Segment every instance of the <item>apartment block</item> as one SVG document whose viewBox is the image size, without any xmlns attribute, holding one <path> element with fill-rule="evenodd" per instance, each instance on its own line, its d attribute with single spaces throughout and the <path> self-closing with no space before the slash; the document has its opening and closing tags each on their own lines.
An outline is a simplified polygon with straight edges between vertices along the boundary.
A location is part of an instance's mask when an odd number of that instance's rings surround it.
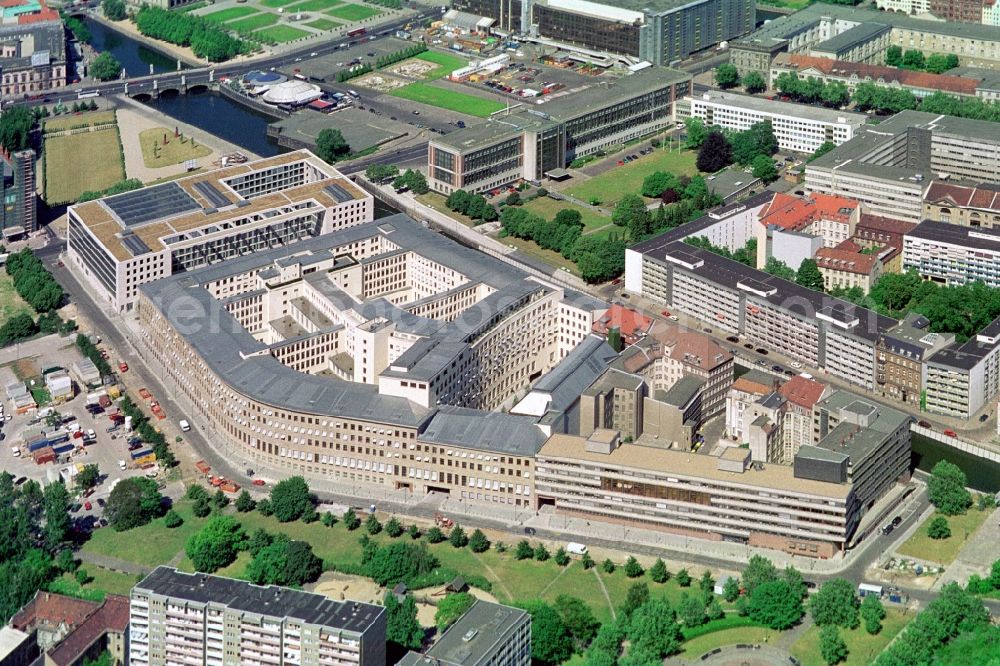
<svg viewBox="0 0 1000 666">
<path fill-rule="evenodd" d="M 47 8 L 44 3 L 19 3 L 15 1 L 7 4 L 3 9 L 4 15 L 0 29 L 0 93 L 3 97 L 23 99 L 27 95 L 36 95 L 46 91 L 60 89 L 67 85 L 67 63 L 66 33 L 58 13 Z M 27 10 L 39 10 L 34 16 L 28 11 L 19 16 L 7 16 L 8 12 L 15 12 L 19 9 Z"/>
<path fill-rule="evenodd" d="M 926 220 L 921 223 L 905 236 L 903 250 L 903 270 L 916 270 L 923 278 L 945 285 L 961 285 L 971 282 L 981 282 L 990 288 L 1000 286 L 1000 228 L 975 228 Z"/>
<path fill-rule="evenodd" d="M 327 596 L 274 586 L 256 586 L 243 581 L 198 573 L 190 574 L 160 565 L 133 587 L 130 598 L 130 630 L 129 663 L 135 666 L 174 663 L 196 663 L 208 666 L 258 664 L 317 666 L 331 663 L 362 666 L 386 666 L 386 616 L 384 607 L 350 601 L 334 601 Z"/>
<path fill-rule="evenodd" d="M 882 254 L 892 254 L 892 248 L 883 250 L 879 248 L 873 251 L 863 251 L 860 246 L 849 240 L 834 248 L 822 248 L 816 252 L 815 260 L 824 280 L 824 287 L 826 291 L 857 288 L 866 294 L 870 291 L 884 271 Z"/>
<path fill-rule="evenodd" d="M 885 272 L 897 273 L 902 271 L 902 252 L 905 235 L 916 227 L 915 223 L 862 213 L 851 240 L 863 248 L 875 249 L 892 248 L 894 252 L 883 256 L 883 261 Z"/>
<path fill-rule="evenodd" d="M 769 100 L 747 95 L 712 90 L 690 98 L 691 116 L 702 119 L 706 126 L 715 126 L 734 131 L 742 131 L 761 121 L 770 120 L 779 149 L 804 153 L 812 153 L 824 143 L 830 141 L 839 145 L 851 139 L 859 128 L 866 123 L 867 117 L 863 114 L 825 109 L 821 107 Z"/>
<path fill-rule="evenodd" d="M 766 372 L 758 370 L 751 370 L 734 381 L 727 395 L 726 408 L 726 424 L 725 435 L 734 441 L 742 444 L 749 442 L 748 421 L 744 416 L 750 413 L 750 405 L 777 390 L 780 383 L 779 378 Z"/>
<path fill-rule="evenodd" d="M 935 180 L 930 183 L 924 196 L 922 213 L 924 219 L 947 224 L 955 224 L 970 227 L 1000 228 L 1000 185 L 990 182 L 969 183 L 953 182 L 942 180 Z"/>
<path fill-rule="evenodd" d="M 462 616 L 441 635 L 433 645 L 422 654 L 410 650 L 396 666 L 425 666 L 429 663 L 444 666 L 531 666 L 531 616 L 521 609 L 481 600 L 477 600 Z"/>
<path fill-rule="evenodd" d="M 898 325 L 889 329 L 880 337 L 876 346 L 876 390 L 880 395 L 900 401 L 916 409 L 920 408 L 922 392 L 926 385 L 925 363 L 933 355 L 955 342 L 953 334 L 934 333 L 929 330 L 930 321 L 922 315 L 910 312 Z"/>
<path fill-rule="evenodd" d="M 815 257 L 821 248 L 835 248 L 852 236 L 860 218 L 861 208 L 857 201 L 842 197 L 815 193 L 804 198 L 776 192 L 771 202 L 759 212 L 759 224 L 755 226 L 754 233 L 757 243 L 757 268 L 763 268 L 771 257 L 780 260 L 794 270 L 798 269 L 803 260 Z"/>
<path fill-rule="evenodd" d="M 931 412 L 953 417 L 969 419 L 973 417 L 994 400 L 1000 389 L 1000 318 L 988 325 L 974 337 L 963 343 L 955 342 L 932 355 L 925 364 L 926 409 Z"/>
<path fill-rule="evenodd" d="M 373 220 L 373 198 L 308 151 L 299 151 L 225 168 L 69 207 L 67 253 L 70 266 L 93 287 L 99 299 L 120 312 L 133 309 L 141 284 L 281 246 Z"/>
<path fill-rule="evenodd" d="M 3 170 L 0 188 L 0 194 L 3 198 L 3 204 L 0 208 L 0 231 L 5 241 L 22 240 L 26 234 L 38 231 L 36 183 L 35 175 L 36 155 L 31 148 L 0 156 L 0 166 Z"/>
<path fill-rule="evenodd" d="M 588 88 L 546 103 L 543 109 L 532 109 L 507 115 L 496 115 L 482 124 L 466 128 L 431 140 L 428 146 L 428 183 L 432 189 L 447 195 L 460 188 L 472 192 L 481 192 L 522 180 L 540 182 L 549 171 L 563 168 L 574 159 L 663 130 L 670 123 L 674 101 L 692 91 L 691 75 L 679 71 L 652 67 L 612 81 L 596 83 Z"/>
</svg>

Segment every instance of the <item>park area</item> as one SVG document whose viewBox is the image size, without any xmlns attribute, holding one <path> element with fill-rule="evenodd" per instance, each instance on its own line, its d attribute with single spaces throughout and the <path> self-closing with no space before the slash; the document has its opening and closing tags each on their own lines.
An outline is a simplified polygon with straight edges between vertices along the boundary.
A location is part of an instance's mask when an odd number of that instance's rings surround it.
<svg viewBox="0 0 1000 666">
<path fill-rule="evenodd" d="M 286 43 L 309 35 L 309 33 L 300 29 L 291 26 L 283 25 L 274 26 L 258 30 L 254 34 L 264 41 L 278 43 Z"/>
<path fill-rule="evenodd" d="M 391 94 L 396 97 L 474 116 L 484 118 L 505 108 L 503 103 L 422 83 L 413 83 L 395 90 Z"/>
<path fill-rule="evenodd" d="M 598 202 L 603 206 L 611 209 L 623 194 L 640 192 L 643 181 L 648 175 L 658 171 L 666 172 L 679 176 L 683 175 L 692 176 L 697 173 L 696 160 L 696 153 L 691 151 L 670 151 L 656 150 L 652 153 L 620 166 L 613 163 L 604 171 L 582 182 L 572 184 L 563 191 L 586 202 Z"/>
<path fill-rule="evenodd" d="M 212 151 L 206 146 L 196 143 L 192 137 L 186 137 L 182 134 L 175 136 L 173 131 L 163 127 L 157 127 L 142 131 L 139 136 L 143 159 L 145 166 L 149 168 L 158 168 L 182 163 L 186 161 L 210 155 Z"/>
<path fill-rule="evenodd" d="M 928 536 L 928 527 L 931 521 L 943 514 L 935 513 L 930 516 L 897 551 L 899 555 L 910 557 L 923 561 L 927 561 L 947 565 L 951 563 L 971 537 L 991 513 L 991 511 L 981 511 L 974 507 L 968 509 L 965 514 L 953 516 L 945 516 L 951 531 L 951 536 L 943 539 L 933 539 Z"/>
<path fill-rule="evenodd" d="M 44 147 L 45 199 L 51 205 L 74 202 L 82 192 L 103 190 L 125 179 L 125 174 L 121 143 L 117 125 L 109 128 L 54 136 L 50 133 L 45 136 Z M 67 128 L 74 124 L 81 124 L 81 117 L 55 119 L 46 121 L 46 132 Z M 99 125 L 114 119 L 114 111 L 104 114 L 93 114 L 93 125 Z"/>
<path fill-rule="evenodd" d="M 21 314 L 27 314 L 32 315 L 33 313 L 30 307 L 20 296 L 16 291 L 14 287 L 13 278 L 4 270 L 0 270 L 0 326 L 1 326 L 15 316 Z"/>
<path fill-rule="evenodd" d="M 611 218 L 597 212 L 590 208 L 568 201 L 562 201 L 547 197 L 538 197 L 524 204 L 525 209 L 548 220 L 552 220 L 559 211 L 567 209 L 579 212 L 584 226 L 584 234 L 611 224 Z"/>
<path fill-rule="evenodd" d="M 868 634 L 862 625 L 852 630 L 840 629 L 840 635 L 847 647 L 848 655 L 845 661 L 841 662 L 844 666 L 864 666 L 873 663 L 875 658 L 902 630 L 912 617 L 904 611 L 893 608 L 887 608 L 881 631 L 874 635 Z M 826 666 L 826 662 L 821 658 L 820 643 L 820 627 L 813 625 L 791 646 L 791 654 L 800 661 L 801 666 Z"/>
<path fill-rule="evenodd" d="M 376 16 L 381 13 L 380 10 L 374 8 L 356 4 L 344 4 L 325 11 L 326 14 L 345 21 L 361 21 Z M 326 2 L 328 0 L 314 0 Z M 307 4 L 313 0 L 307 0 Z"/>
<path fill-rule="evenodd" d="M 438 67 L 422 75 L 425 80 L 436 80 L 448 76 L 450 73 L 467 65 L 467 60 L 458 57 L 450 54 L 436 51 L 426 51 L 415 56 L 415 58 L 436 64 Z"/>
</svg>

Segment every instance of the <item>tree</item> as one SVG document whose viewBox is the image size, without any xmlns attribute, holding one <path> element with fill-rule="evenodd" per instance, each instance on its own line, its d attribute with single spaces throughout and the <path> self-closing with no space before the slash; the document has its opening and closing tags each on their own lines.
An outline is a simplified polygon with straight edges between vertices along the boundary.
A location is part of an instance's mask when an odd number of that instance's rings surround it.
<svg viewBox="0 0 1000 666">
<path fill-rule="evenodd" d="M 643 568 L 636 559 L 636 558 L 630 555 L 625 564 L 624 569 L 626 576 L 630 578 L 636 578 L 641 576 L 644 572 Z"/>
<path fill-rule="evenodd" d="M 46 541 L 50 549 L 56 549 L 66 538 L 72 525 L 69 513 L 69 494 L 64 485 L 58 481 L 50 484 L 45 488 L 43 499 Z"/>
<path fill-rule="evenodd" d="M 522 201 L 519 193 L 515 191 L 508 195 L 505 201 L 506 205 L 511 206 L 516 206 L 521 205 Z"/>
<path fill-rule="evenodd" d="M 523 560 L 532 558 L 534 551 L 527 540 L 521 540 L 515 548 L 514 556 L 516 560 Z"/>
<path fill-rule="evenodd" d="M 107 81 L 121 77 L 122 65 L 110 52 L 103 52 L 94 59 L 90 65 L 89 72 L 91 76 L 101 81 Z"/>
<path fill-rule="evenodd" d="M 197 571 L 211 573 L 235 561 L 238 551 L 245 546 L 246 536 L 240 524 L 232 516 L 215 515 L 203 526 L 201 530 L 190 537 L 185 547 L 185 551 Z"/>
<path fill-rule="evenodd" d="M 676 576 L 676 580 L 679 586 L 684 587 L 689 587 L 691 583 L 691 579 L 690 575 L 686 569 L 682 569 L 678 571 Z"/>
<path fill-rule="evenodd" d="M 602 570 L 606 573 L 610 574 L 614 572 L 616 567 L 614 563 L 612 562 L 610 558 L 606 558 L 602 564 Z"/>
<path fill-rule="evenodd" d="M 811 162 L 815 160 L 836 148 L 836 144 L 832 141 L 828 140 L 821 144 L 807 160 L 807 162 Z"/>
<path fill-rule="evenodd" d="M 224 508 L 229 504 L 230 500 L 220 488 L 212 497 L 212 503 L 216 508 L 220 510 Z"/>
<path fill-rule="evenodd" d="M 770 157 L 776 153 L 778 146 L 771 122 L 766 120 L 752 124 L 747 130 L 731 134 L 729 140 L 732 150 L 732 157 L 734 161 L 744 166 L 751 165 L 756 157 L 763 155 Z"/>
<path fill-rule="evenodd" d="M 416 524 L 411 524 L 407 530 L 407 534 L 414 540 L 418 539 L 421 536 L 420 531 Z"/>
<path fill-rule="evenodd" d="M 947 56 L 943 54 L 932 54 L 926 58 L 925 67 L 926 71 L 935 74 L 941 74 L 951 69 Z"/>
<path fill-rule="evenodd" d="M 319 132 L 316 141 L 316 154 L 327 163 L 332 164 L 346 156 L 350 153 L 350 147 L 342 135 L 341 130 L 334 128 L 325 128 Z"/>
<path fill-rule="evenodd" d="M 471 594 L 462 592 L 449 594 L 439 601 L 435 615 L 435 623 L 439 631 L 442 632 L 461 617 L 474 603 L 475 599 Z"/>
<path fill-rule="evenodd" d="M 651 231 L 651 218 L 642 197 L 630 193 L 624 195 L 617 204 L 612 215 L 612 221 L 615 225 L 626 227 L 629 233 L 629 237 L 634 240 L 642 237 Z"/>
<path fill-rule="evenodd" d="M 632 584 L 627 591 L 626 598 L 620 609 L 622 615 L 628 618 L 639 608 L 649 601 L 650 597 L 649 587 L 644 583 L 638 582 Z"/>
<path fill-rule="evenodd" d="M 958 466 L 946 460 L 942 460 L 935 465 L 931 473 L 931 477 L 928 482 L 928 497 L 940 513 L 947 515 L 957 515 L 965 512 L 972 503 L 971 493 L 966 489 L 967 481 L 966 476 Z"/>
<path fill-rule="evenodd" d="M 470 536 L 468 541 L 470 549 L 475 553 L 481 553 L 489 550 L 491 544 L 489 540 L 481 530 L 477 528 Z"/>
<path fill-rule="evenodd" d="M 699 626 L 706 622 L 705 603 L 700 599 L 685 592 L 683 592 L 678 607 L 678 614 L 685 626 L 691 628 Z"/>
<path fill-rule="evenodd" d="M 388 536 L 392 538 L 397 538 L 403 534 L 404 530 L 403 526 L 397 518 L 393 516 L 385 523 L 385 531 Z"/>
<path fill-rule="evenodd" d="M 247 549 L 251 556 L 255 556 L 265 548 L 274 542 L 275 537 L 262 528 L 258 528 L 249 538 L 247 542 Z"/>
<path fill-rule="evenodd" d="M 581 559 L 581 565 L 583 566 L 584 570 L 588 570 L 594 567 L 596 563 L 590 555 L 589 552 L 585 552 Z"/>
<path fill-rule="evenodd" d="M 699 118 L 693 116 L 684 119 L 686 135 L 685 148 L 692 149 L 698 148 L 702 145 L 706 138 L 708 133 L 703 121 Z"/>
<path fill-rule="evenodd" d="M 368 167 L 365 173 L 366 177 L 369 180 L 378 184 L 382 184 L 395 178 L 399 175 L 399 171 L 398 167 L 391 165 L 376 164 Z"/>
<path fill-rule="evenodd" d="M 723 597 L 727 602 L 732 603 L 739 597 L 740 589 L 739 580 L 734 577 L 727 577 L 723 585 Z"/>
<path fill-rule="evenodd" d="M 785 630 L 796 624 L 801 619 L 803 612 L 801 597 L 792 590 L 788 583 L 782 580 L 776 580 L 759 584 L 750 595 L 747 609 L 750 617 L 756 621 L 774 630 Z"/>
<path fill-rule="evenodd" d="M 174 510 L 170 508 L 164 516 L 164 523 L 165 527 L 172 529 L 180 526 L 184 523 L 182 517 Z"/>
<path fill-rule="evenodd" d="M 447 538 L 443 533 L 437 526 L 432 526 L 426 533 L 426 538 L 429 543 L 434 544 L 442 542 Z"/>
<path fill-rule="evenodd" d="M 353 508 L 349 507 L 342 516 L 342 521 L 348 531 L 353 531 L 360 527 L 361 522 Z"/>
<path fill-rule="evenodd" d="M 133 477 L 120 480 L 110 494 L 103 514 L 115 531 L 123 531 L 149 523 L 155 517 L 159 517 L 163 512 L 162 498 L 154 481 L 141 477 Z"/>
<path fill-rule="evenodd" d="M 948 521 L 944 516 L 936 516 L 929 524 L 927 530 L 927 535 L 932 539 L 938 540 L 950 538 L 952 534 Z"/>
<path fill-rule="evenodd" d="M 721 132 L 714 130 L 709 132 L 699 150 L 696 164 L 699 171 L 707 173 L 713 173 L 722 169 L 731 164 L 733 160 L 732 153 L 732 148 L 726 138 Z"/>
<path fill-rule="evenodd" d="M 653 566 L 648 571 L 650 577 L 653 582 L 661 584 L 666 582 L 669 580 L 670 574 L 664 562 L 661 558 L 657 558 Z"/>
<path fill-rule="evenodd" d="M 558 211 L 553 220 L 556 225 L 561 227 L 570 226 L 583 227 L 582 215 L 579 210 L 565 208 Z"/>
<path fill-rule="evenodd" d="M 381 523 L 377 518 L 374 513 L 370 513 L 365 522 L 365 526 L 367 533 L 374 536 L 378 534 L 382 531 L 383 527 Z"/>
<path fill-rule="evenodd" d="M 253 511 L 256 506 L 256 502 L 252 498 L 247 490 L 244 489 L 238 497 L 234 505 L 237 511 L 243 513 Z"/>
<path fill-rule="evenodd" d="M 313 499 L 309 489 L 303 477 L 299 476 L 294 476 L 279 482 L 273 486 L 270 495 L 270 506 L 276 519 L 280 522 L 288 522 L 299 519 L 309 506 L 313 505 Z"/>
<path fill-rule="evenodd" d="M 439 565 L 439 561 L 428 549 L 426 544 L 401 541 L 394 541 L 385 546 L 379 547 L 377 543 L 369 540 L 365 545 L 365 551 L 362 556 L 362 563 L 365 568 L 365 573 L 380 585 L 390 586 L 431 572 Z"/>
<path fill-rule="evenodd" d="M 553 666 L 568 660 L 573 653 L 574 645 L 573 635 L 555 608 L 539 600 L 517 604 L 531 615 L 531 646 L 532 662 L 540 666 Z"/>
<path fill-rule="evenodd" d="M 537 561 L 546 561 L 549 559 L 550 555 L 543 543 L 539 543 L 534 550 L 534 559 Z"/>
<path fill-rule="evenodd" d="M 903 57 L 903 52 L 901 46 L 893 45 L 887 48 L 885 52 L 885 64 L 889 66 L 896 67 L 901 65 Z"/>
<path fill-rule="evenodd" d="M 915 49 L 908 49 L 903 55 L 901 66 L 903 68 L 917 71 L 925 69 L 926 62 L 924 54 L 920 51 Z"/>
<path fill-rule="evenodd" d="M 395 595 L 390 591 L 386 593 L 384 604 L 386 609 L 386 639 L 407 650 L 416 650 L 421 647 L 424 636 L 424 631 L 417 619 L 417 608 L 412 595 L 407 594 L 401 604 Z"/>
<path fill-rule="evenodd" d="M 202 485 L 195 484 L 188 487 L 184 496 L 187 499 L 192 501 L 205 500 L 209 499 L 209 495 L 207 491 Z"/>
<path fill-rule="evenodd" d="M 742 78 L 742 84 L 746 92 L 750 94 L 754 94 L 765 91 L 767 86 L 761 73 L 756 71 L 750 71 Z"/>
<path fill-rule="evenodd" d="M 885 618 L 886 614 L 885 610 L 879 598 L 874 595 L 866 595 L 862 601 L 860 607 L 860 615 L 864 623 L 866 632 L 873 635 L 880 633 L 882 626 L 881 621 Z"/>
<path fill-rule="evenodd" d="M 809 611 L 815 623 L 819 626 L 834 625 L 848 629 L 856 629 L 859 620 L 858 616 L 860 603 L 855 591 L 853 583 L 841 578 L 837 578 L 824 583 L 816 593 L 809 598 Z"/>
<path fill-rule="evenodd" d="M 710 598 L 714 592 L 715 582 L 710 571 L 706 569 L 699 580 L 699 588 L 701 591 L 704 598 Z"/>
<path fill-rule="evenodd" d="M 207 516 L 212 512 L 210 500 L 206 498 L 196 500 L 192 508 L 192 513 L 197 517 L 202 518 Z"/>
<path fill-rule="evenodd" d="M 831 666 L 840 662 L 846 659 L 848 652 L 846 644 L 841 637 L 836 625 L 829 625 L 822 628 L 820 632 L 820 649 L 821 655 L 825 662 Z"/>
<path fill-rule="evenodd" d="M 469 539 L 461 526 L 456 524 L 451 530 L 449 537 L 450 544 L 455 548 L 464 548 L 469 543 Z"/>
<path fill-rule="evenodd" d="M 78 473 L 76 477 L 76 486 L 78 490 L 85 491 L 96 486 L 100 480 L 100 472 L 97 464 L 87 464 Z"/>
<path fill-rule="evenodd" d="M 796 275 L 795 271 L 789 267 L 786 263 L 772 256 L 767 259 L 764 269 L 765 272 L 780 278 L 794 282 Z"/>
<path fill-rule="evenodd" d="M 832 108 L 839 108 L 848 104 L 850 100 L 850 92 L 846 85 L 840 82 L 829 82 L 824 85 L 820 94 L 820 100 L 825 107 Z"/>
<path fill-rule="evenodd" d="M 553 607 L 568 630 L 573 640 L 577 652 L 581 652 L 590 644 L 597 634 L 601 624 L 594 616 L 589 606 L 577 597 L 561 594 L 556 597 Z"/>
<path fill-rule="evenodd" d="M 247 567 L 246 576 L 253 584 L 300 585 L 315 581 L 322 572 L 322 561 L 313 553 L 311 544 L 301 541 L 292 541 L 284 533 L 258 541 L 250 547 L 253 558 Z"/>
<path fill-rule="evenodd" d="M 645 177 L 642 184 L 641 192 L 643 196 L 654 198 L 658 197 L 677 179 L 671 174 L 660 171 L 656 171 Z"/>
<path fill-rule="evenodd" d="M 633 613 L 627 630 L 628 637 L 631 643 L 630 652 L 636 650 L 641 654 L 648 655 L 657 663 L 665 657 L 676 652 L 679 648 L 682 636 L 674 610 L 665 598 L 653 598 L 646 602 Z M 632 663 L 649 663 L 646 659 Z"/>
<path fill-rule="evenodd" d="M 764 155 L 758 155 L 753 160 L 751 164 L 753 177 L 761 179 L 765 183 L 769 183 L 777 179 L 778 173 L 772 158 Z"/>
<path fill-rule="evenodd" d="M 728 89 L 739 85 L 740 79 L 738 71 L 736 67 L 730 63 L 725 63 L 720 65 L 716 68 L 714 77 L 717 86 L 723 89 Z"/>
<path fill-rule="evenodd" d="M 711 621 L 721 619 L 725 616 L 725 612 L 721 606 L 717 598 L 713 596 L 708 603 L 705 609 L 706 617 Z"/>
<path fill-rule="evenodd" d="M 824 282 L 823 277 L 814 259 L 805 259 L 801 262 L 796 275 L 796 283 L 805 288 L 820 292 L 824 292 Z"/>
<path fill-rule="evenodd" d="M 102 0 L 102 7 L 105 17 L 113 21 L 119 21 L 124 20 L 127 16 L 126 6 L 123 0 Z"/>
<path fill-rule="evenodd" d="M 30 135 L 35 121 L 28 107 L 22 106 L 12 106 L 5 108 L 0 118 L 0 145 L 12 152 L 22 150 L 30 147 Z M 8 273 L 11 274 L 11 264 L 8 263 Z M 24 250 L 30 255 L 30 250 Z"/>
</svg>

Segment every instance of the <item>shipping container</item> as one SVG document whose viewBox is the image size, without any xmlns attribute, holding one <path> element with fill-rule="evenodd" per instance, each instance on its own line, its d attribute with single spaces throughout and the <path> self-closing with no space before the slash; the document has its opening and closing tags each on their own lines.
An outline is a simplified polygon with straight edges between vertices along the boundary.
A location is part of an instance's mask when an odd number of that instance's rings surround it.
<svg viewBox="0 0 1000 666">
<path fill-rule="evenodd" d="M 152 454 L 152 450 L 147 448 L 145 449 L 141 449 L 134 451 L 130 453 L 132 460 L 136 461 L 141 458 L 148 455 Z"/>
<path fill-rule="evenodd" d="M 58 446 L 54 446 L 53 449 L 56 454 L 62 454 L 70 452 L 75 448 L 75 445 L 71 443 L 66 443 Z"/>
<path fill-rule="evenodd" d="M 36 452 L 33 456 L 35 463 L 39 465 L 56 461 L 56 454 L 51 447 L 46 447 Z"/>
<path fill-rule="evenodd" d="M 240 486 L 234 482 L 228 481 L 220 485 L 220 489 L 227 493 L 235 493 L 240 490 Z"/>
<path fill-rule="evenodd" d="M 200 473 L 206 474 L 210 472 L 211 468 L 204 460 L 200 460 L 195 463 L 196 468 Z"/>
<path fill-rule="evenodd" d="M 147 455 L 139 458 L 135 458 L 134 462 L 137 466 L 141 466 L 149 464 L 155 463 L 157 457 L 151 451 Z"/>
<path fill-rule="evenodd" d="M 27 443 L 28 451 L 32 453 L 50 446 L 51 443 L 44 437 L 40 437 Z"/>
</svg>

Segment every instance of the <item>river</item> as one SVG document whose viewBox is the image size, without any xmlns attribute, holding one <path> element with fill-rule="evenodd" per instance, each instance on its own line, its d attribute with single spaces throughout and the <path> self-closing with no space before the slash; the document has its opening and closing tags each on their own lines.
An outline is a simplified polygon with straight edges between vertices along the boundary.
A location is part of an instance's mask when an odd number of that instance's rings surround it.
<svg viewBox="0 0 1000 666">
<path fill-rule="evenodd" d="M 111 29 L 99 22 L 86 18 L 84 22 L 93 36 L 91 47 L 100 52 L 109 52 L 121 63 L 130 77 L 149 75 L 150 64 L 155 73 L 169 72 L 177 70 L 177 60 L 150 49 L 133 39 Z"/>
<path fill-rule="evenodd" d="M 974 456 L 918 434 L 912 434 L 912 463 L 914 467 L 926 472 L 930 472 L 934 465 L 942 459 L 946 459 L 961 468 L 966 475 L 970 487 L 979 491 L 995 493 L 1000 491 L 1000 464 Z"/>
</svg>

